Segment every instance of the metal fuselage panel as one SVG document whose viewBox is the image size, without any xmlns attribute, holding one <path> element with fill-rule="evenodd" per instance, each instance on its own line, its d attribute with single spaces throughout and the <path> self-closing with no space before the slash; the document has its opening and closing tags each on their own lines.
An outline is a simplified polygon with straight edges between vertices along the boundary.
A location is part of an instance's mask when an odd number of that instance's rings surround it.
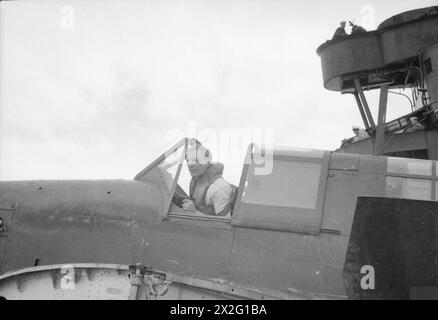
<svg viewBox="0 0 438 320">
<path fill-rule="evenodd" d="M 15 204 L 16 208 L 14 216 L 7 230 L 8 242 L 5 250 L 1 272 L 42 264 L 101 261 L 102 262 L 130 262 L 136 259 L 132 250 L 133 243 L 132 232 L 137 222 L 157 220 L 162 205 L 161 195 L 157 189 L 143 183 L 119 180 L 115 181 L 40 181 L 0 182 L 0 204 Z"/>
<path fill-rule="evenodd" d="M 385 158 L 354 155 L 333 155 L 328 173 L 321 224 L 321 229 L 329 231 L 314 235 L 291 232 L 235 227 L 228 222 L 208 221 L 170 217 L 163 221 L 161 215 L 163 195 L 157 186 L 139 181 L 69 181 L 0 182 L 0 203 L 16 203 L 16 210 L 8 230 L 8 238 L 3 257 L 2 273 L 38 265 L 81 263 L 143 264 L 163 271 L 212 278 L 219 278 L 286 291 L 299 289 L 308 292 L 339 296 L 345 295 L 342 275 L 349 236 L 358 194 L 380 196 L 384 194 L 384 180 Z"/>
</svg>

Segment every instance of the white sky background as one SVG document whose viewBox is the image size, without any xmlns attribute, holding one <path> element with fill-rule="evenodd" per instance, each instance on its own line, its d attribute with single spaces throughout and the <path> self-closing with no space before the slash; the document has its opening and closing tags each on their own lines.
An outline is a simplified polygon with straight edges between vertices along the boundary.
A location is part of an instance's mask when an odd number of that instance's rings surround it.
<svg viewBox="0 0 438 320">
<path fill-rule="evenodd" d="M 362 123 L 354 98 L 324 89 L 317 47 L 330 38 L 341 20 L 361 21 L 361 9 L 368 4 L 375 8 L 376 26 L 385 19 L 404 11 L 438 4 L 438 0 L 337 1 L 205 0 L 179 1 L 18 1 L 0 2 L 0 180 L 53 179 L 129 179 L 173 144 L 166 137 L 170 130 L 179 129 L 186 132 L 191 121 L 199 129 L 211 129 L 218 133 L 222 129 L 274 130 L 274 144 L 332 150 L 338 147 L 341 139 L 352 136 L 351 125 Z M 389 108 L 394 115 L 407 113 L 410 108 L 406 98 L 390 95 Z M 74 30 L 61 28 L 64 5 L 71 5 L 74 10 Z M 237 184 L 241 167 L 226 164 L 225 177 Z M 377 100 L 374 94 L 370 99 L 373 115 L 377 116 Z"/>
</svg>

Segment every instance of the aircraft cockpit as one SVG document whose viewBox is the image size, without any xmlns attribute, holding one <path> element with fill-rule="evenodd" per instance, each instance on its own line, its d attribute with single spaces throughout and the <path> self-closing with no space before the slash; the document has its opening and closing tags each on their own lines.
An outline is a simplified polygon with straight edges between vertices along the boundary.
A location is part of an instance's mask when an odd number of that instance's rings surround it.
<svg viewBox="0 0 438 320">
<path fill-rule="evenodd" d="M 271 148 L 254 144 L 250 144 L 242 164 L 242 171 L 238 185 L 237 196 L 231 214 L 221 216 L 187 213 L 181 208 L 181 200 L 189 197 L 188 187 L 190 183 L 190 177 L 185 160 L 185 155 L 191 139 L 184 138 L 159 157 L 137 175 L 134 179 L 156 184 L 160 187 L 165 195 L 163 206 L 162 219 L 185 219 L 211 221 L 245 227 L 260 228 L 316 234 L 320 232 L 323 198 L 330 157 L 330 151 L 275 147 Z"/>
<path fill-rule="evenodd" d="M 163 154 L 137 175 L 134 180 L 151 182 L 159 186 L 165 194 L 165 202 L 163 205 L 166 209 L 163 213 L 163 218 L 174 217 L 182 217 L 186 218 L 195 217 L 198 219 L 210 219 L 222 221 L 230 221 L 231 212 L 225 216 L 206 215 L 200 212 L 185 212 L 183 209 L 183 201 L 187 199 L 191 199 L 189 195 L 189 189 L 191 176 L 187 167 L 186 156 L 189 146 L 197 142 L 195 139 L 184 138 Z"/>
</svg>

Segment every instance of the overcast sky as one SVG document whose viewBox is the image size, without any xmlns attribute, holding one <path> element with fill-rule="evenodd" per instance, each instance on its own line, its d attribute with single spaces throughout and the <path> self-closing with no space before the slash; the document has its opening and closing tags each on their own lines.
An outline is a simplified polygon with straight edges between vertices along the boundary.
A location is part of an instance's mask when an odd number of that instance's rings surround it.
<svg viewBox="0 0 438 320">
<path fill-rule="evenodd" d="M 187 132 L 189 126 L 218 132 L 225 129 L 272 130 L 275 144 L 331 150 L 337 148 L 343 138 L 351 136 L 351 125 L 362 123 L 353 97 L 325 90 L 322 84 L 320 60 L 316 53 L 317 46 L 330 39 L 340 20 L 369 21 L 371 7 L 375 16 L 375 27 L 386 18 L 404 11 L 438 4 L 437 0 L 334 1 L 211 0 L 177 1 L 102 1 L 16 1 L 0 2 L 0 180 L 53 179 L 130 179 L 173 143 L 168 139 L 169 132 L 176 129 Z M 398 96 L 389 96 L 390 114 L 406 113 L 410 110 L 407 100 Z M 227 166 L 225 176 L 237 183 L 240 167 Z M 375 97 L 370 97 L 370 103 L 375 116 L 377 109 Z"/>
</svg>

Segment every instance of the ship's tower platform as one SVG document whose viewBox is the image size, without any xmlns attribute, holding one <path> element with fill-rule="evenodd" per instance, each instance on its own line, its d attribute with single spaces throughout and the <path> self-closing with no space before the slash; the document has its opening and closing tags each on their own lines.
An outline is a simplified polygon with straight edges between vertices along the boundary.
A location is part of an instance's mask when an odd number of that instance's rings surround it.
<svg viewBox="0 0 438 320">
<path fill-rule="evenodd" d="M 354 96 L 366 129 L 371 137 L 354 143 L 349 139 L 341 146 L 340 151 L 367 154 L 378 154 L 438 160 L 438 6 L 401 13 L 386 20 L 374 31 L 359 33 L 327 41 L 318 48 L 317 52 L 321 59 L 324 87 L 329 90 L 336 91 Z M 411 112 L 390 122 L 386 122 L 386 116 L 388 93 L 393 93 L 390 89 L 409 89 L 411 93 Z M 377 118 L 373 117 L 366 98 L 365 91 L 380 89 L 379 111 Z M 407 132 L 412 125 L 410 120 L 414 115 L 426 129 L 413 132 Z"/>
</svg>

